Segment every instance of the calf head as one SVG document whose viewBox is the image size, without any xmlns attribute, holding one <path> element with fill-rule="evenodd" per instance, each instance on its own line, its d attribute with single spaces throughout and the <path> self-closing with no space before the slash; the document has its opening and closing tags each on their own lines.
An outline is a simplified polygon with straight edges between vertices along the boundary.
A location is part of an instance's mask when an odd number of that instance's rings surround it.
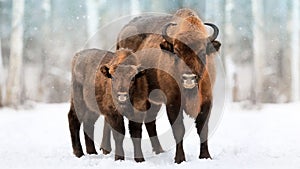
<svg viewBox="0 0 300 169">
<path fill-rule="evenodd" d="M 129 98 L 131 97 L 135 89 L 135 84 L 136 80 L 142 77 L 144 73 L 141 66 L 138 63 L 138 59 L 136 55 L 130 50 L 125 49 L 121 49 L 115 52 L 116 56 L 109 64 L 107 64 L 103 65 L 100 69 L 103 75 L 111 79 L 112 83 L 111 89 L 113 99 L 117 105 L 117 108 L 120 110 L 124 113 L 131 113 L 132 111 L 132 107 L 131 102 L 133 101 Z"/>
</svg>

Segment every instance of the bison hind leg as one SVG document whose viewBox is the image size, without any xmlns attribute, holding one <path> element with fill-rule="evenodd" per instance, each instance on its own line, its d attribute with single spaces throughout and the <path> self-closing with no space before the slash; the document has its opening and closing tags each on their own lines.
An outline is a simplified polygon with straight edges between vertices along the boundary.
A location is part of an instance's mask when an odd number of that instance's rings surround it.
<svg viewBox="0 0 300 169">
<path fill-rule="evenodd" d="M 81 123 L 78 118 L 77 116 L 72 102 L 71 103 L 71 107 L 68 114 L 69 128 L 71 137 L 73 152 L 74 155 L 79 158 L 84 155 L 81 144 L 80 140 L 80 136 L 79 131 L 80 133 L 80 127 Z"/>
</svg>

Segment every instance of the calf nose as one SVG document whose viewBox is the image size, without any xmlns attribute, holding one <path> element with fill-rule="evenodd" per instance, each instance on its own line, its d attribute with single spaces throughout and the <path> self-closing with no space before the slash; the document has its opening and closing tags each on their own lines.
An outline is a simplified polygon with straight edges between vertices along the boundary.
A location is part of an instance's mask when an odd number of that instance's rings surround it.
<svg viewBox="0 0 300 169">
<path fill-rule="evenodd" d="M 123 103 L 124 102 L 128 99 L 128 93 L 126 92 L 118 92 L 117 94 L 117 98 L 119 102 Z"/>
</svg>

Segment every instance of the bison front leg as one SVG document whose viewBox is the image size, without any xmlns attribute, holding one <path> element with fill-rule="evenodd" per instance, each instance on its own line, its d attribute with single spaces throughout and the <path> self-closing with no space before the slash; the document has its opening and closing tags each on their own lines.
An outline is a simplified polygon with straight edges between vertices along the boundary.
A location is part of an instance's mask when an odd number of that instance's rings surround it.
<svg viewBox="0 0 300 169">
<path fill-rule="evenodd" d="M 98 115 L 96 113 L 92 112 L 88 111 L 90 112 L 87 112 L 88 117 L 83 123 L 83 125 L 85 140 L 87 154 L 97 154 L 97 152 L 95 148 L 94 141 L 94 125 L 97 119 L 98 119 Z"/>
<path fill-rule="evenodd" d="M 135 122 L 130 120 L 129 123 L 129 130 L 132 140 L 134 147 L 134 158 L 136 162 L 142 162 L 146 160 L 144 159 L 141 147 L 142 130 L 142 123 Z"/>
<path fill-rule="evenodd" d="M 81 124 L 78 118 L 74 108 L 73 103 L 71 103 L 71 107 L 68 114 L 69 128 L 70 131 L 72 144 L 73 152 L 76 157 L 80 157 L 84 155 L 81 144 L 80 139 L 80 133 L 79 135 L 80 130 L 80 126 Z"/>
<path fill-rule="evenodd" d="M 200 147 L 200 153 L 199 158 L 202 159 L 211 159 L 211 157 L 208 148 L 208 123 L 212 106 L 212 105 L 211 101 L 207 101 L 201 105 L 201 111 L 198 115 L 196 119 L 196 124 L 197 132 L 200 137 L 201 142 Z"/>
<path fill-rule="evenodd" d="M 104 154 L 106 155 L 110 153 L 112 149 L 111 148 L 111 129 L 107 121 L 106 122 L 106 118 L 104 121 L 103 134 L 101 145 L 100 151 L 101 149 L 103 153 Z"/>
<path fill-rule="evenodd" d="M 123 144 L 125 133 L 125 129 L 123 116 L 119 115 L 111 115 L 106 117 L 108 123 L 112 128 L 113 137 L 115 141 L 115 160 L 124 160 L 124 153 Z"/>
<path fill-rule="evenodd" d="M 179 164 L 180 163 L 184 161 L 185 161 L 185 156 L 183 148 L 183 139 L 185 132 L 185 130 L 183 122 L 183 111 L 179 108 L 181 107 L 176 107 L 179 105 L 171 104 L 169 105 L 167 105 L 167 110 L 168 118 L 172 127 L 173 134 L 176 142 L 176 149 L 175 162 Z"/>
<path fill-rule="evenodd" d="M 155 154 L 159 154 L 164 152 L 164 151 L 157 136 L 156 124 L 156 120 L 153 121 L 148 123 L 145 123 L 146 128 L 150 139 L 153 150 L 154 153 L 155 151 Z"/>
</svg>

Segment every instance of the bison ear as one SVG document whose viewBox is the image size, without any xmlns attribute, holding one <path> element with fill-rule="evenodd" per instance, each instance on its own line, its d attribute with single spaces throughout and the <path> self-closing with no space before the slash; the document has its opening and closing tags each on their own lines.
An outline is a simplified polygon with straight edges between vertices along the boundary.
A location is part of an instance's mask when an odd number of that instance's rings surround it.
<svg viewBox="0 0 300 169">
<path fill-rule="evenodd" d="M 135 77 L 138 78 L 143 76 L 144 74 L 145 76 L 146 69 L 144 67 L 140 66 L 138 68 L 138 72 Z"/>
<path fill-rule="evenodd" d="M 211 41 L 213 42 L 209 42 L 207 45 L 206 51 L 207 55 L 209 55 L 215 52 L 218 52 L 220 48 L 221 44 L 219 41 Z"/>
<path fill-rule="evenodd" d="M 100 67 L 100 70 L 103 75 L 108 78 L 111 78 L 111 74 L 109 73 L 109 69 L 108 65 L 104 65 Z"/>
<path fill-rule="evenodd" d="M 164 41 L 160 44 L 160 48 L 163 50 L 166 50 L 170 52 L 174 53 L 174 48 L 173 44 L 170 43 L 166 41 Z"/>
</svg>

